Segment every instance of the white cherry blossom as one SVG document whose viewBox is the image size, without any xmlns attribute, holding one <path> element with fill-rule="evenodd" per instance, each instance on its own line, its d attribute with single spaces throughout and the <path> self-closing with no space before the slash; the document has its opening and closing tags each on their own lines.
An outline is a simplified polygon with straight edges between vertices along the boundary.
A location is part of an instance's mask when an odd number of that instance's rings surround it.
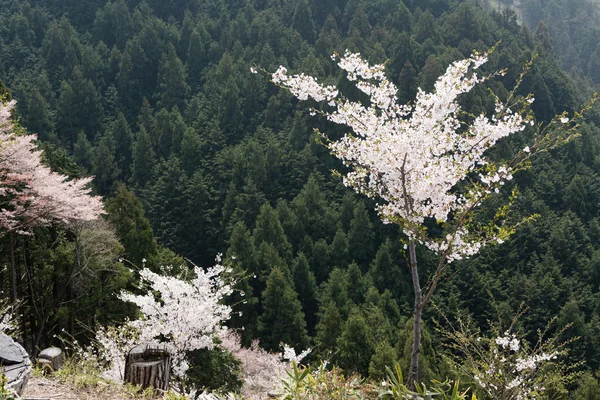
<svg viewBox="0 0 600 400">
<path fill-rule="evenodd" d="M 272 76 L 273 82 L 288 89 L 301 100 L 311 99 L 320 102 L 327 102 L 330 108 L 324 112 L 325 117 L 332 122 L 350 127 L 353 132 L 328 145 L 333 154 L 352 170 L 344 176 L 344 183 L 358 192 L 385 200 L 377 209 L 385 222 L 399 221 L 409 238 L 417 238 L 433 251 L 445 253 L 449 262 L 469 257 L 477 253 L 489 238 L 485 242 L 462 226 L 441 240 L 423 237 L 420 227 L 428 217 L 442 222 L 475 206 L 487 189 L 476 188 L 467 196 L 458 194 L 455 189 L 471 173 L 477 171 L 484 185 L 496 187 L 513 176 L 507 166 L 489 172 L 479 167 L 488 163 L 484 153 L 502 138 L 524 130 L 529 121 L 498 101 L 496 105 L 496 114 L 491 118 L 483 114 L 476 116 L 466 128 L 461 120 L 461 109 L 456 98 L 489 78 L 477 75 L 476 70 L 487 61 L 487 54 L 475 54 L 471 58 L 453 63 L 437 81 L 433 92 L 427 93 L 419 89 L 415 102 L 411 105 L 398 105 L 397 87 L 386 78 L 384 65 L 370 65 L 357 54 L 346 52 L 338 61 L 339 67 L 345 71 L 349 80 L 355 83 L 356 87 L 370 97 L 370 104 L 362 104 L 343 97 L 334 87 L 321 85 L 312 77 L 304 75 L 288 75 L 286 68 L 280 67 Z"/>
</svg>

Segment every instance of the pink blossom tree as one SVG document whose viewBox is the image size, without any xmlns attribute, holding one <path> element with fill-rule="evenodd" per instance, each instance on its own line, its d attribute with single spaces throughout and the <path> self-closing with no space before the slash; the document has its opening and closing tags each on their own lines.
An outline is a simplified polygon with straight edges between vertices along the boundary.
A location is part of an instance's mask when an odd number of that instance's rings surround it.
<svg viewBox="0 0 600 400">
<path fill-rule="evenodd" d="M 532 96 L 516 97 L 515 90 L 503 101 L 495 96 L 496 106 L 493 114 L 468 115 L 458 104 L 459 96 L 498 74 L 479 76 L 476 71 L 488 60 L 488 54 L 475 54 L 470 58 L 451 64 L 435 84 L 434 90 L 430 94 L 419 89 L 415 103 L 399 106 L 396 86 L 386 78 L 384 65 L 370 65 L 357 54 L 347 52 L 338 60 L 338 65 L 359 90 L 369 96 L 369 104 L 362 104 L 344 97 L 335 87 L 322 85 L 314 77 L 303 75 L 289 75 L 283 66 L 270 75 L 274 83 L 287 89 L 299 99 L 326 103 L 321 110 L 313 109 L 312 114 L 320 114 L 331 122 L 349 127 L 352 132 L 335 141 L 322 134 L 333 155 L 340 159 L 348 170 L 343 179 L 345 185 L 364 195 L 378 199 L 377 211 L 384 222 L 399 224 L 407 237 L 408 256 L 414 294 L 412 355 L 408 379 L 409 387 L 414 388 L 418 379 L 423 309 L 431 299 L 442 276 L 451 263 L 477 254 L 484 245 L 503 242 L 511 235 L 516 225 L 505 224 L 509 204 L 501 207 L 491 221 L 477 223 L 473 218 L 485 200 L 496 193 L 518 170 L 527 166 L 533 153 L 546 151 L 567 140 L 575 134 L 576 125 L 563 114 L 544 127 L 540 126 L 532 144 L 521 151 L 510 161 L 494 163 L 487 156 L 487 151 L 499 140 L 535 124 L 528 107 L 534 100 Z M 421 244 L 440 256 L 434 273 L 423 288 L 417 265 L 416 244 Z M 437 223 L 445 234 L 433 235 L 427 228 L 427 224 Z M 517 84 L 522 80 L 524 71 Z"/>
<path fill-rule="evenodd" d="M 103 212 L 101 197 L 91 195 L 88 185 L 92 178 L 87 178 L 70 180 L 65 176 L 54 172 L 48 167 L 42 164 L 42 153 L 35 144 L 36 136 L 23 134 L 18 131 L 12 121 L 12 113 L 16 101 L 5 103 L 0 102 L 0 237 L 10 233 L 11 239 L 11 300 L 15 302 L 17 282 L 13 254 L 14 241 L 13 234 L 27 234 L 33 227 L 46 226 L 54 224 L 67 224 L 73 221 L 89 221 L 97 219 Z"/>
<path fill-rule="evenodd" d="M 6 104 L 0 104 L 0 236 L 10 232 L 24 233 L 32 227 L 49 225 L 55 223 L 64 224 L 74 220 L 88 221 L 97 219 L 103 211 L 101 197 L 91 195 L 88 186 L 92 178 L 72 180 L 65 176 L 54 172 L 41 162 L 42 153 L 35 145 L 36 135 L 23 135 L 16 133 L 10 116 L 16 102 L 12 101 Z"/>
</svg>

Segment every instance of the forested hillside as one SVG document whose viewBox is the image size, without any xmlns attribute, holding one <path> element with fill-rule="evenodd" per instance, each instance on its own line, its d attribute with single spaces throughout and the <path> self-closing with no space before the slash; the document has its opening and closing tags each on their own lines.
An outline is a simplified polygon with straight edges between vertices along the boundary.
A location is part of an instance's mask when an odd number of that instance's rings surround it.
<svg viewBox="0 0 600 400">
<path fill-rule="evenodd" d="M 536 97 L 532 107 L 537 122 L 544 123 L 565 111 L 571 116 L 590 98 L 591 88 L 600 83 L 599 10 L 598 2 L 521 1 L 517 10 L 492 11 L 468 0 L 58 0 L 5 0 L 0 11 L 0 79 L 16 103 L 19 124 L 38 136 L 50 167 L 74 177 L 93 175 L 94 192 L 106 198 L 106 218 L 93 229 L 36 228 L 34 235 L 7 234 L 0 237 L 2 263 L 18 271 L 17 298 L 26 317 L 20 323 L 29 349 L 50 344 L 62 329 L 85 340 L 87 327 L 121 321 L 135 312 L 114 296 L 123 288 L 133 289 L 135 273 L 126 267 L 181 265 L 187 260 L 209 267 L 219 252 L 230 266 L 247 277 L 238 284 L 247 299 L 232 298 L 235 315 L 229 325 L 240 330 L 245 345 L 259 338 L 263 348 L 278 351 L 281 342 L 314 349 L 311 357 L 327 359 L 345 369 L 378 379 L 395 360 L 408 367 L 413 294 L 404 246 L 406 239 L 395 224 L 383 224 L 374 211 L 375 202 L 344 187 L 332 170 L 344 168 L 317 139 L 313 127 L 335 136 L 345 131 L 310 112 L 289 93 L 272 84 L 266 74 L 251 74 L 253 65 L 274 72 L 280 64 L 351 92 L 352 87 L 330 59 L 333 52 L 355 51 L 374 63 L 385 63 L 388 77 L 398 86 L 401 104 L 414 100 L 418 87 L 428 91 L 450 63 L 497 45 L 484 69 L 488 73 L 507 68 L 507 74 L 485 83 L 497 93 L 506 96 L 534 53 L 538 55 L 517 94 Z M 600 369 L 600 116 L 592 111 L 580 129 L 580 138 L 537 158 L 530 169 L 520 172 L 505 190 L 520 189 L 514 218 L 538 214 L 503 244 L 487 247 L 473 259 L 453 263 L 425 316 L 423 378 L 440 378 L 449 373 L 441 338 L 432 321 L 444 327 L 458 311 L 470 314 L 484 332 L 495 319 L 508 320 L 526 306 L 516 329 L 531 340 L 555 316 L 557 329 L 571 323 L 562 339 L 581 337 L 569 345 L 569 361 L 585 372 L 587 389 L 600 393 L 594 376 Z M 474 113 L 494 108 L 484 84 L 461 98 L 465 108 Z M 499 142 L 492 156 L 506 159 L 527 144 L 530 131 Z M 420 269 L 425 276 L 435 267 L 433 255 L 419 246 Z M 2 291 L 10 292 L 6 272 L 1 272 Z M 569 398 L 581 399 L 574 384 Z"/>
<path fill-rule="evenodd" d="M 553 47 L 559 65 L 576 79 L 581 81 L 581 90 L 586 90 L 585 85 L 591 83 L 597 86 L 600 82 L 600 10 L 597 0 L 576 0 L 572 1 L 558 0 L 547 1 L 533 0 L 522 0 L 518 1 L 508 0 L 487 0 L 484 2 L 492 8 L 509 7 L 516 11 L 520 19 L 530 30 L 534 31 L 540 23 L 545 25 L 552 40 Z"/>
</svg>

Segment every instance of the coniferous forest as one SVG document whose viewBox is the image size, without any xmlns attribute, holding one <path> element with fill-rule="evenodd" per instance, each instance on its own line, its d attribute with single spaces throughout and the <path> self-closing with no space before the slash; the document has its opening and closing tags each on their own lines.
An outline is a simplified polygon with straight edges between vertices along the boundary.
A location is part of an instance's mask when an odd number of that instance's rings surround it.
<svg viewBox="0 0 600 400">
<path fill-rule="evenodd" d="M 245 348 L 258 339 L 263 350 L 279 353 L 282 342 L 301 350 L 310 349 L 309 362 L 327 361 L 345 371 L 380 382 L 397 362 L 406 376 L 411 360 L 414 295 L 405 236 L 397 223 L 384 224 L 376 211 L 377 201 L 345 187 L 338 173 L 346 167 L 330 153 L 315 129 L 340 138 L 348 130 L 328 121 L 289 92 L 272 83 L 269 75 L 282 65 L 294 73 L 304 73 L 367 102 L 330 57 L 349 50 L 374 63 L 384 64 L 387 78 L 398 87 L 398 103 L 412 103 L 420 89 L 430 92 L 449 64 L 493 48 L 483 72 L 506 71 L 460 97 L 461 106 L 475 115 L 494 108 L 488 89 L 504 98 L 515 86 L 524 67 L 535 57 L 515 95 L 534 96 L 531 111 L 536 124 L 549 124 L 557 114 L 575 118 L 600 85 L 600 4 L 595 0 L 265 0 L 3 0 L 0 9 L 0 95 L 16 101 L 13 119 L 22 133 L 36 134 L 45 165 L 75 180 L 92 175 L 91 189 L 104 200 L 104 215 L 92 224 L 33 224 L 24 231 L 5 229 L 0 233 L 0 291 L 7 304 L 18 304 L 17 336 L 33 359 L 45 346 L 65 346 L 56 336 L 64 335 L 89 344 L 97 326 L 118 325 L 138 314 L 136 307 L 117 297 L 124 290 L 138 294 L 141 268 L 158 273 L 185 274 L 194 265 L 212 267 L 218 254 L 237 279 L 236 290 L 225 298 L 233 313 L 226 326 L 237 331 Z M 541 153 L 501 189 L 505 198 L 518 189 L 511 216 L 515 221 L 534 215 L 502 243 L 486 246 L 473 257 L 451 263 L 424 313 L 419 380 L 427 382 L 462 376 L 451 359 L 468 356 L 450 345 L 447 332 L 462 324 L 478 328 L 481 337 L 498 328 L 501 335 L 508 329 L 534 348 L 541 330 L 563 343 L 560 354 L 573 378 L 537 398 L 600 399 L 600 116 L 597 105 L 586 113 L 577 129 L 578 137 L 553 150 Z M 218 366 L 237 363 L 219 351 L 195 353 L 199 371 L 191 369 L 204 389 L 237 388 Z M 510 159 L 528 144 L 534 134 L 529 129 L 499 141 L 489 153 L 493 160 Z M 424 246 L 417 244 L 418 268 L 425 282 L 436 269 L 437 257 Z M 492 216 L 501 199 L 492 198 L 487 206 Z M 477 381 L 460 380 L 475 390 Z M 485 400 L 485 389 L 476 394 Z"/>
</svg>

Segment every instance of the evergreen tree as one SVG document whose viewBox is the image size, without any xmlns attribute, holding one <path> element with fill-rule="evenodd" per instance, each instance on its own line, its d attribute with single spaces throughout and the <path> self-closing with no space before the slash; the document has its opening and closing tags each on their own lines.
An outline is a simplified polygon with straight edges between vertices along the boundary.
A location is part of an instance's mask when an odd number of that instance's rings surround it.
<svg viewBox="0 0 600 400">
<path fill-rule="evenodd" d="M 348 292 L 350 300 L 355 304 L 359 305 L 364 303 L 365 297 L 367 290 L 367 286 L 364 278 L 359 267 L 356 263 L 351 263 L 348 267 L 346 273 L 346 278 L 348 282 Z"/>
<path fill-rule="evenodd" d="M 316 327 L 316 340 L 319 356 L 324 359 L 331 359 L 332 362 L 337 362 L 336 358 L 332 359 L 332 354 L 335 354 L 337 347 L 337 341 L 341 334 L 344 321 L 343 321 L 341 313 L 334 302 L 329 302 L 321 305 L 319 312 L 320 315 L 319 322 Z"/>
<path fill-rule="evenodd" d="M 191 36 L 194 29 L 194 23 L 192 14 L 187 8 L 185 11 L 181 29 L 179 33 L 178 48 L 178 53 L 184 62 L 187 58 L 187 54 L 190 44 Z"/>
<path fill-rule="evenodd" d="M 417 90 L 417 76 L 416 71 L 413 66 L 411 62 L 407 60 L 399 74 L 399 101 L 401 104 L 405 104 L 415 97 Z"/>
<path fill-rule="evenodd" d="M 161 58 L 158 76 L 158 89 L 155 95 L 158 101 L 156 106 L 170 110 L 176 106 L 180 109 L 184 109 L 187 96 L 189 91 L 189 87 L 186 81 L 185 69 L 182 62 L 178 57 L 174 46 L 170 44 L 167 49 L 167 53 L 163 53 Z"/>
<path fill-rule="evenodd" d="M 75 143 L 73 153 L 73 157 L 75 161 L 78 165 L 83 166 L 89 172 L 91 172 L 93 164 L 92 160 L 93 154 L 93 148 L 91 144 L 84 133 L 80 132 Z"/>
<path fill-rule="evenodd" d="M 367 376 L 371 359 L 374 353 L 374 345 L 370 329 L 364 317 L 358 308 L 354 308 L 344 326 L 342 332 L 337 341 L 337 345 L 339 352 L 338 358 L 340 366 L 349 371 L 355 371 L 364 376 Z"/>
<path fill-rule="evenodd" d="M 308 0 L 299 0 L 296 4 L 295 13 L 294 11 L 292 26 L 297 32 L 299 32 L 303 39 L 309 42 L 309 43 L 313 43 L 315 39 L 315 30 L 314 23 L 312 19 L 312 13 L 309 5 Z"/>
<path fill-rule="evenodd" d="M 309 261 L 310 261 L 311 269 L 314 273 L 318 284 L 326 280 L 332 270 L 333 266 L 333 261 L 330 254 L 330 247 L 324 239 L 319 239 L 321 240 L 316 241 L 312 247 L 312 255 Z"/>
<path fill-rule="evenodd" d="M 386 341 L 380 341 L 375 346 L 374 352 L 369 364 L 369 377 L 375 381 L 381 381 L 385 380 L 387 376 L 386 367 L 392 369 L 393 369 L 397 361 L 397 357 L 395 349 Z"/>
<path fill-rule="evenodd" d="M 316 313 L 318 306 L 316 295 L 317 289 L 315 275 L 310 271 L 307 259 L 303 253 L 299 253 L 297 257 L 293 270 L 293 276 L 294 286 L 301 304 L 305 317 L 307 325 L 307 329 L 309 333 L 313 333 L 316 325 Z"/>
<path fill-rule="evenodd" d="M 400 251 L 394 248 L 392 243 L 389 239 L 382 243 L 372 263 L 369 271 L 375 286 L 381 293 L 387 290 L 394 294 L 395 299 L 410 293 L 410 287 L 408 283 L 409 277 L 395 262 L 395 252 Z"/>
<path fill-rule="evenodd" d="M 144 125 L 140 125 L 140 129 L 136 136 L 135 142 L 133 146 L 133 153 L 131 171 L 132 169 L 131 182 L 138 187 L 143 188 L 149 183 L 153 175 L 153 172 L 156 161 L 150 136 L 147 131 Z"/>
<path fill-rule="evenodd" d="M 358 201 L 354 208 L 354 215 L 350 225 L 350 229 L 348 233 L 348 244 L 352 259 L 358 263 L 364 271 L 366 271 L 367 265 L 373 254 L 373 244 L 374 238 L 373 225 L 370 220 L 367 210 L 363 201 Z"/>
<path fill-rule="evenodd" d="M 188 175 L 192 175 L 202 164 L 202 155 L 203 142 L 201 138 L 193 128 L 188 128 L 184 131 L 181 143 L 181 158 L 182 166 Z"/>
<path fill-rule="evenodd" d="M 254 245 L 257 247 L 263 242 L 273 245 L 277 250 L 280 257 L 285 260 L 291 260 L 292 253 L 290 243 L 289 243 L 281 225 L 277 211 L 271 207 L 268 203 L 264 203 L 260 209 L 253 232 Z"/>
<path fill-rule="evenodd" d="M 149 218 L 157 237 L 161 243 L 177 252 L 181 251 L 188 239 L 186 235 L 186 216 L 189 210 L 186 192 L 189 182 L 181 166 L 180 160 L 172 155 L 168 160 L 161 162 L 155 167 L 154 180 L 143 198 Z"/>
<path fill-rule="evenodd" d="M 95 148 L 92 161 L 92 169 L 94 176 L 94 185 L 99 193 L 102 195 L 106 195 L 111 193 L 113 184 L 114 184 L 120 174 L 114 154 L 115 154 L 114 145 L 109 137 L 103 137 L 100 141 L 99 145 Z"/>
<path fill-rule="evenodd" d="M 115 145 L 115 153 L 117 164 L 121 174 L 121 179 L 129 175 L 128 171 L 132 161 L 132 156 L 133 136 L 126 119 L 122 113 L 119 113 L 110 133 L 112 137 L 112 141 Z"/>
<path fill-rule="evenodd" d="M 335 266 L 344 268 L 350 263 L 349 246 L 349 242 L 347 237 L 343 230 L 338 229 L 334 238 L 331 244 L 329 252 L 330 258 L 330 262 Z"/>
<path fill-rule="evenodd" d="M 238 221 L 235 225 L 229 239 L 229 246 L 227 252 L 228 259 L 229 258 L 235 257 L 236 263 L 240 265 L 244 269 L 255 272 L 254 266 L 255 264 L 255 249 L 251 234 L 245 225 L 242 221 Z"/>
<path fill-rule="evenodd" d="M 280 343 L 284 343 L 299 349 L 305 348 L 308 344 L 308 337 L 306 331 L 306 324 L 300 302 L 297 297 L 297 295 L 285 273 L 279 268 L 274 268 L 267 279 L 266 288 L 262 296 L 262 302 L 263 312 L 258 320 L 258 329 L 261 339 L 261 346 L 265 349 L 271 351 L 280 351 Z"/>
<path fill-rule="evenodd" d="M 196 29 L 192 33 L 189 40 L 189 45 L 187 51 L 187 59 L 186 68 L 188 79 L 188 83 L 190 84 L 192 91 L 196 91 L 200 86 L 202 71 L 206 65 L 207 61 L 206 46 L 207 48 L 206 42 L 209 38 L 207 33 L 203 26 L 199 26 L 200 32 Z"/>
<path fill-rule="evenodd" d="M 125 249 L 124 257 L 135 265 L 141 268 L 144 264 L 152 269 L 156 270 L 161 266 L 156 264 L 156 257 L 158 253 L 158 248 L 152 229 L 148 220 L 145 216 L 141 202 L 122 184 L 118 184 L 115 189 L 114 196 L 110 198 L 106 201 L 107 218 L 114 225 L 119 240 L 123 245 Z"/>
<path fill-rule="evenodd" d="M 327 281 L 321 285 L 321 289 L 319 295 L 319 300 L 320 304 L 326 304 L 333 303 L 345 319 L 348 315 L 352 303 L 349 294 L 349 287 L 350 283 L 347 278 L 346 272 L 336 267 L 331 273 Z M 351 285 L 355 285 L 353 281 Z"/>
</svg>

